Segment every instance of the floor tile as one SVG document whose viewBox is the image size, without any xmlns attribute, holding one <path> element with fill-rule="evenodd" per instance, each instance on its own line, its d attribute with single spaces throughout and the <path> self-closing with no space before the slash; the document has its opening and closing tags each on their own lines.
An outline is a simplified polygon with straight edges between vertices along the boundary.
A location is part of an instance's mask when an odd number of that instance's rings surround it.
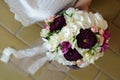
<svg viewBox="0 0 120 80">
<path fill-rule="evenodd" d="M 119 14 L 116 18 L 117 19 L 113 20 L 114 23 L 118 26 L 119 26 L 120 29 L 120 11 Z"/>
<path fill-rule="evenodd" d="M 22 25 L 17 21 L 14 19 L 14 16 L 12 12 L 10 12 L 8 7 L 7 4 L 5 4 L 4 0 L 0 0 L 0 24 L 1 24 L 12 31 L 13 32 L 15 33 Z"/>
<path fill-rule="evenodd" d="M 30 78 L 26 75 L 25 75 L 21 72 L 15 68 L 8 64 L 2 63 L 0 60 L 0 80 L 32 80 L 32 78 Z"/>
<path fill-rule="evenodd" d="M 116 26 L 109 22 L 108 21 L 109 27 L 109 29 L 111 37 L 109 44 L 111 49 L 115 51 L 116 52 L 120 53 L 120 44 L 119 46 L 120 42 L 120 35 L 119 37 L 120 32 L 120 28 L 116 27 Z"/>
<path fill-rule="evenodd" d="M 97 66 L 101 69 L 108 74 L 113 78 L 116 80 L 120 80 L 120 61 L 119 63 L 120 59 L 120 56 L 116 54 L 110 50 L 108 50 L 104 53 L 106 54 L 100 59 L 96 61 Z"/>
<path fill-rule="evenodd" d="M 69 73 L 77 80 L 93 80 L 96 75 L 97 75 L 98 71 L 93 65 L 91 65 L 87 67 L 82 69 L 76 70 L 71 70 Z"/>
<path fill-rule="evenodd" d="M 73 80 L 71 77 L 67 76 L 66 76 L 64 80 Z"/>
<path fill-rule="evenodd" d="M 115 17 L 118 12 L 119 12 L 120 8 L 119 6 L 120 2 L 119 0 L 93 0 L 93 1 L 90 7 L 94 10 L 100 13 L 105 17 L 111 20 Z"/>
<path fill-rule="evenodd" d="M 26 47 L 27 47 L 24 43 L 19 40 L 14 36 L 12 35 L 1 26 L 0 27 L 0 35 L 1 37 L 0 42 L 0 46 L 1 50 L 6 47 L 12 47 L 18 49 L 22 49 Z"/>
<path fill-rule="evenodd" d="M 31 25 L 31 26 L 23 28 L 23 30 L 17 35 L 20 37 L 24 40 L 29 44 L 30 44 L 36 40 L 36 39 L 40 38 L 40 30 L 41 30 L 39 26 L 37 25 Z"/>
<path fill-rule="evenodd" d="M 65 76 L 66 78 L 66 73 L 62 72 L 64 71 L 59 71 L 58 67 L 57 69 L 56 67 L 57 66 L 55 66 L 50 63 L 46 63 L 40 70 L 39 68 L 39 71 L 33 76 L 35 80 L 64 80 Z"/>
<path fill-rule="evenodd" d="M 95 79 L 98 80 L 112 80 L 112 79 L 103 73 L 101 72 L 97 78 Z"/>
</svg>

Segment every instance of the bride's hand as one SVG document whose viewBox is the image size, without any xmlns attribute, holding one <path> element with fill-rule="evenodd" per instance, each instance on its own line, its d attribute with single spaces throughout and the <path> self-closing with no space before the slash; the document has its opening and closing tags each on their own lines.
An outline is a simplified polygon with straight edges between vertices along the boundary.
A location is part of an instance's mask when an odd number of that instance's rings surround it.
<svg viewBox="0 0 120 80">
<path fill-rule="evenodd" d="M 89 6 L 92 0 L 78 0 L 74 7 L 79 8 L 77 9 L 88 10 L 89 8 Z"/>
</svg>

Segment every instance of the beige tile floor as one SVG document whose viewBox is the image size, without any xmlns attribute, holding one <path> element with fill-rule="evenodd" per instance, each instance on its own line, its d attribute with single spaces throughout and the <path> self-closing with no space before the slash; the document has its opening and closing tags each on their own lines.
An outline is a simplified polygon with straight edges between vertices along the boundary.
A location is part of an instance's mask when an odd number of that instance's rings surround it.
<svg viewBox="0 0 120 80">
<path fill-rule="evenodd" d="M 68 73 L 74 77 L 71 77 L 67 75 L 62 75 L 65 73 L 53 72 L 56 73 L 59 75 L 52 75 L 49 71 L 44 68 L 50 64 L 48 63 L 46 63 L 43 68 L 38 71 L 35 75 L 28 75 L 21 71 L 15 64 L 11 62 L 8 64 L 7 64 L 0 62 L 0 80 L 56 80 L 60 80 L 59 77 L 65 77 L 65 79 L 63 80 L 120 80 L 120 39 L 120 35 L 119 37 L 120 31 L 120 0 L 93 0 L 92 5 L 91 3 L 90 9 L 95 12 L 99 12 L 107 19 L 111 36 L 110 44 L 109 42 L 110 47 L 102 58 L 95 62 L 95 65 L 91 65 L 88 67 L 84 69 L 74 70 L 70 70 Z M 10 46 L 15 48 L 18 49 L 23 49 L 30 46 L 35 40 L 39 38 L 40 26 L 37 24 L 31 25 L 31 27 L 29 27 L 23 28 L 21 24 L 14 19 L 14 15 L 10 12 L 8 7 L 4 2 L 3 0 L 0 0 L 0 41 L 0 56 L 2 53 L 3 48 Z M 52 76 L 55 78 L 50 78 Z M 43 77 L 39 77 L 42 75 Z M 44 77 L 44 79 L 42 78 Z M 41 73 L 42 72 L 44 73 Z M 55 77 L 56 76 L 58 77 Z"/>
</svg>

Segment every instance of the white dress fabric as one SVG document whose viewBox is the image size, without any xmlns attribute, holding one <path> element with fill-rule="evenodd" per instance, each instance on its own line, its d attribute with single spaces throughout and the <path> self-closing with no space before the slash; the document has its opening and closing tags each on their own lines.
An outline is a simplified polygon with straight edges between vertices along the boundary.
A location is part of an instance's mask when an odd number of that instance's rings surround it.
<svg viewBox="0 0 120 80">
<path fill-rule="evenodd" d="M 34 23 L 45 20 L 46 18 L 52 15 L 53 15 L 65 7 L 66 7 L 66 5 L 74 3 L 76 0 L 4 0 L 8 5 L 10 7 L 10 11 L 12 11 L 15 15 L 15 19 L 19 21 L 24 25 L 22 26 L 27 26 Z"/>
<path fill-rule="evenodd" d="M 5 2 L 9 5 L 10 9 L 15 15 L 15 19 L 21 22 L 24 26 L 28 26 L 29 25 L 45 19 L 50 16 L 55 14 L 59 11 L 65 7 L 69 4 L 74 4 L 76 0 L 5 0 Z M 6 63 L 9 63 L 11 61 L 16 67 L 29 74 L 35 74 L 38 70 L 39 69 L 48 61 L 49 61 L 45 54 L 46 50 L 44 47 L 45 45 L 43 43 L 41 37 L 37 42 L 37 46 L 34 46 L 34 47 L 22 50 L 16 50 L 12 48 L 9 47 L 4 49 L 3 51 L 3 55 L 1 56 L 0 60 Z M 41 76 L 39 76 L 39 80 L 64 80 L 65 76 L 71 74 L 69 74 L 66 72 L 70 70 L 66 67 L 56 63 L 49 63 L 49 65 L 45 68 L 46 70 L 41 73 Z M 51 76 L 51 79 L 44 77 L 44 75 L 49 74 L 47 73 L 51 73 L 48 75 Z M 11 56 L 12 55 L 15 57 L 10 58 Z M 57 79 L 54 77 L 58 76 Z M 73 80 L 75 80 L 74 78 Z"/>
</svg>

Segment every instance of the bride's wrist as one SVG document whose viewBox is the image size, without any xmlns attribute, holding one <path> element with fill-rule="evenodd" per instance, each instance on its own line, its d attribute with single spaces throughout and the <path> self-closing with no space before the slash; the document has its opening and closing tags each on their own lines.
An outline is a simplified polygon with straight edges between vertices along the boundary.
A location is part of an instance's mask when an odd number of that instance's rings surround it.
<svg viewBox="0 0 120 80">
<path fill-rule="evenodd" d="M 90 3 L 91 5 L 92 0 L 78 0 L 74 6 L 74 7 L 79 9 L 86 10 L 86 12 L 89 8 Z"/>
</svg>

